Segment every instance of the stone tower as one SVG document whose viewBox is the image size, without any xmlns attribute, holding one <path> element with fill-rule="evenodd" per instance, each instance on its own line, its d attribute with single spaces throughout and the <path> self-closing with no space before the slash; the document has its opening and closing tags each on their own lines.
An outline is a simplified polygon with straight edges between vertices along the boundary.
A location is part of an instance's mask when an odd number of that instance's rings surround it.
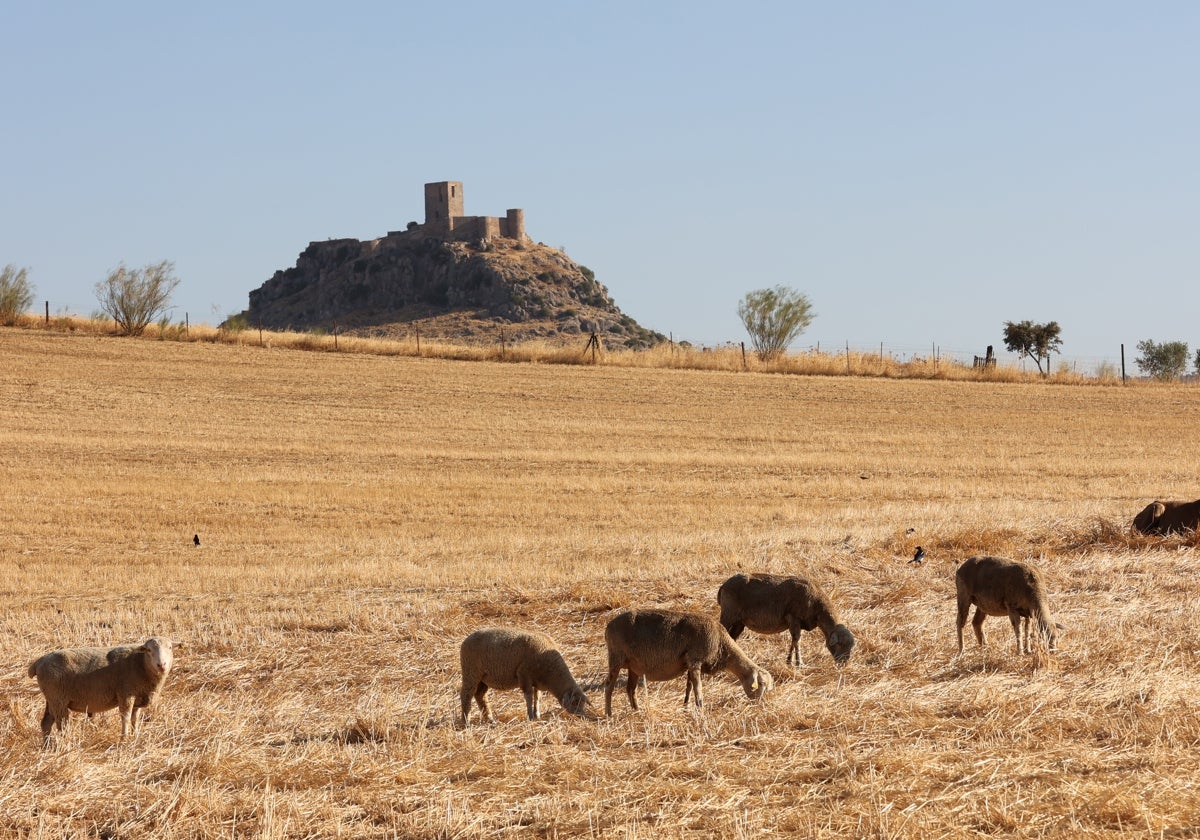
<svg viewBox="0 0 1200 840">
<path fill-rule="evenodd" d="M 524 211 L 520 209 L 508 209 L 505 217 L 465 216 L 464 211 L 463 183 L 456 181 L 425 183 L 425 223 L 422 227 L 425 234 L 444 238 L 448 240 L 486 240 L 501 236 L 526 242 Z"/>
<path fill-rule="evenodd" d="M 431 233 L 450 234 L 454 229 L 455 219 L 464 217 L 463 182 L 452 181 L 425 183 L 425 227 Z"/>
</svg>

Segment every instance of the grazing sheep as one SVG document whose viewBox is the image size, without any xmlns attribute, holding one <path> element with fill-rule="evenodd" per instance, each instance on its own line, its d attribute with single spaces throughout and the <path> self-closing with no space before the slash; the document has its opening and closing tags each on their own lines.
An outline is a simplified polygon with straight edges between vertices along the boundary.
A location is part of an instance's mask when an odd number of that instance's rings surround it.
<svg viewBox="0 0 1200 840">
<path fill-rule="evenodd" d="M 460 695 L 463 727 L 468 725 L 471 697 L 475 698 L 485 723 L 493 719 L 485 696 L 489 688 L 504 690 L 520 688 L 526 699 L 528 720 L 538 719 L 540 691 L 550 691 L 566 711 L 581 716 L 586 716 L 587 702 L 585 694 L 576 682 L 555 643 L 550 637 L 539 632 L 500 628 L 488 628 L 475 631 L 464 640 L 460 649 L 462 684 Z"/>
<path fill-rule="evenodd" d="M 702 708 L 703 701 L 700 675 L 725 670 L 738 677 L 747 696 L 753 699 L 761 699 L 773 686 L 772 676 L 749 659 L 716 619 L 700 614 L 651 609 L 623 611 L 610 621 L 605 630 L 609 670 L 605 688 L 605 710 L 607 717 L 612 715 L 612 695 L 618 675 L 623 668 L 628 670 L 626 689 L 631 707 L 637 710 L 636 691 L 640 677 L 655 681 L 666 681 L 686 673 L 687 677 L 684 699 L 685 708 L 693 691 L 696 708 Z"/>
<path fill-rule="evenodd" d="M 1050 652 L 1056 649 L 1055 628 L 1063 629 L 1052 621 L 1047 605 L 1044 585 L 1040 573 L 1034 568 L 1022 563 L 994 557 L 980 556 L 963 561 L 956 572 L 957 606 L 957 626 L 959 653 L 963 651 L 963 629 L 972 603 L 976 608 L 972 624 L 980 647 L 984 644 L 982 625 L 987 615 L 1009 617 L 1016 635 L 1019 653 L 1032 653 L 1031 621 L 1035 620 Z"/>
<path fill-rule="evenodd" d="M 1190 502 L 1170 501 L 1165 502 L 1156 500 L 1143 509 L 1133 520 L 1132 526 L 1135 531 L 1145 534 L 1161 535 L 1200 530 L 1200 500 Z"/>
<path fill-rule="evenodd" d="M 62 733 L 72 711 L 92 714 L 115 708 L 120 710 L 122 738 L 136 730 L 139 709 L 150 706 L 161 688 L 173 664 L 173 646 L 170 640 L 154 637 L 139 645 L 127 645 L 109 648 L 87 647 L 63 649 L 49 652 L 31 663 L 27 674 L 36 678 L 47 703 L 41 723 L 45 747 L 55 724 Z"/>
<path fill-rule="evenodd" d="M 838 616 L 827 595 L 819 585 L 803 577 L 766 574 L 736 574 L 721 585 L 716 597 L 721 608 L 720 621 L 735 641 L 746 628 L 759 633 L 772 634 L 789 631 L 792 640 L 787 655 L 787 664 L 801 665 L 798 642 L 801 631 L 820 628 L 824 634 L 826 646 L 838 665 L 844 665 L 849 659 L 855 640 L 848 628 L 839 622 Z"/>
</svg>

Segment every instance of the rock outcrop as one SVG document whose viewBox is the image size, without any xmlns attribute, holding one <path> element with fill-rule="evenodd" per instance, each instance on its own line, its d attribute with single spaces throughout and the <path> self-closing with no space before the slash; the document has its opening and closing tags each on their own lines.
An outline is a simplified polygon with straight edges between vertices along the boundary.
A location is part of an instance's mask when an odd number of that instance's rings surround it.
<svg viewBox="0 0 1200 840">
<path fill-rule="evenodd" d="M 608 347 L 644 348 L 664 340 L 663 335 L 644 329 L 618 309 L 605 287 L 596 281 L 593 273 L 555 248 L 509 238 L 450 242 L 415 227 L 407 232 L 394 232 L 376 240 L 341 239 L 313 242 L 301 253 L 294 267 L 280 271 L 249 295 L 250 307 L 239 316 L 247 325 L 283 330 L 332 330 L 361 335 L 402 335 L 416 327 L 426 336 L 478 342 L 493 341 L 502 330 L 507 340 L 538 339 L 571 341 L 584 334 L 597 333 Z"/>
</svg>

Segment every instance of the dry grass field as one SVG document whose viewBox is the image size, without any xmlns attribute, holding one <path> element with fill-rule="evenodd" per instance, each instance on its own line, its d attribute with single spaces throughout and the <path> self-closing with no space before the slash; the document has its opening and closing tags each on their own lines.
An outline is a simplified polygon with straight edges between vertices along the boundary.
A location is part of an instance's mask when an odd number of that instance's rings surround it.
<svg viewBox="0 0 1200 840">
<path fill-rule="evenodd" d="M 1084 387 L 1041 383 L 965 382 L 459 361 L 140 340 L 0 329 L 0 681 L 10 706 L 0 725 L 0 838 L 713 837 L 1176 837 L 1200 835 L 1200 580 L 1195 539 L 1130 537 L 1125 525 L 1151 499 L 1200 497 L 1200 389 L 1184 386 Z M 753 704 L 727 675 L 707 677 L 705 712 L 682 708 L 683 680 L 651 684 L 638 713 L 617 693 L 612 720 L 575 719 L 546 697 L 542 721 L 527 722 L 520 692 L 492 693 L 497 725 L 458 727 L 458 643 L 476 627 L 516 625 L 550 632 L 597 707 L 603 709 L 604 625 L 616 611 L 636 604 L 716 612 L 715 589 L 735 570 L 805 571 L 826 585 L 859 642 L 847 667 L 837 670 L 817 634 L 804 634 L 800 668 L 784 664 L 787 636 L 743 635 L 745 652 L 775 675 L 775 692 Z M 116 712 L 75 719 L 64 738 L 41 750 L 41 701 L 27 663 L 54 646 L 134 642 L 156 633 L 182 641 L 173 673 L 138 736 L 120 745 Z M 957 561 L 980 552 L 1031 560 L 1043 568 L 1062 633 L 1059 653 L 1019 657 L 1007 620 L 988 619 L 989 645 L 957 655 L 953 577 Z M 929 554 L 920 568 L 906 563 L 919 543 Z"/>
</svg>

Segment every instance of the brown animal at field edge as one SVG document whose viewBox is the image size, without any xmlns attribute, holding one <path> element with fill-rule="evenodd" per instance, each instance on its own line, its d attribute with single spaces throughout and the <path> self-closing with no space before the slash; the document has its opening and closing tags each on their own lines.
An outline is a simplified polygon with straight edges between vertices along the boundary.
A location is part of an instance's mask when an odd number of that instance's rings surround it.
<svg viewBox="0 0 1200 840">
<path fill-rule="evenodd" d="M 1200 529 L 1200 500 L 1189 502 L 1156 500 L 1144 508 L 1134 519 L 1132 525 L 1134 530 L 1143 534 L 1163 535 Z"/>
</svg>

